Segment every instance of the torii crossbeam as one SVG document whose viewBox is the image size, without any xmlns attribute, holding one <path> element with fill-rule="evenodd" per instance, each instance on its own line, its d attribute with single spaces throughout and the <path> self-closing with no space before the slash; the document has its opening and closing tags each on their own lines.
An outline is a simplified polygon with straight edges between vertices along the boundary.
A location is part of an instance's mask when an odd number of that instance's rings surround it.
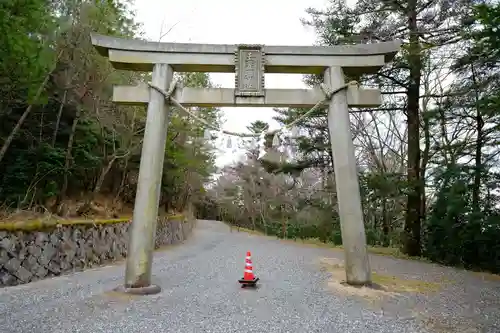
<svg viewBox="0 0 500 333">
<path fill-rule="evenodd" d="M 264 73 L 324 74 L 324 83 L 333 90 L 345 84 L 345 76 L 353 78 L 376 72 L 396 55 L 400 48 L 400 41 L 327 47 L 319 46 L 280 46 L 168 43 L 151 42 L 135 39 L 125 39 L 92 34 L 92 43 L 102 56 L 108 57 L 114 68 L 137 71 L 152 71 L 152 84 L 160 89 L 167 90 L 173 78 L 173 72 L 220 72 L 235 73 L 235 88 L 194 88 L 182 87 L 175 90 L 173 97 L 184 106 L 221 107 L 245 106 L 262 107 L 311 107 L 324 98 L 324 93 L 319 89 L 265 89 Z M 120 104 L 138 105 L 148 104 L 147 115 L 133 218 L 130 234 L 124 287 L 126 291 L 136 293 L 154 293 L 160 291 L 160 287 L 151 284 L 152 258 L 167 130 L 169 106 L 160 92 L 143 84 L 136 86 L 114 86 L 113 101 Z M 342 236 L 345 253 L 347 283 L 354 285 L 367 285 L 371 281 L 354 148 L 351 134 L 348 107 L 372 107 L 381 105 L 381 95 L 379 90 L 350 86 L 332 96 L 328 114 L 328 125 L 330 133 Z"/>
</svg>

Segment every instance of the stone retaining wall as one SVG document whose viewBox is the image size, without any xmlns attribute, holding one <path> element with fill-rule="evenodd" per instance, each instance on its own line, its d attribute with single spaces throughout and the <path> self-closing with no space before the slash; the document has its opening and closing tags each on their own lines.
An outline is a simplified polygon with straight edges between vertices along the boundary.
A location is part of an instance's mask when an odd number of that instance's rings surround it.
<svg viewBox="0 0 500 333">
<path fill-rule="evenodd" d="M 125 258 L 127 254 L 129 219 L 115 219 L 117 220 L 73 221 L 10 223 L 0 224 L 0 287 L 22 284 L 70 272 L 79 271 L 90 267 L 108 263 Z M 158 218 L 158 222 L 155 243 L 155 248 L 167 245 L 179 243 L 186 239 L 191 232 L 196 220 L 189 214 Z"/>
</svg>

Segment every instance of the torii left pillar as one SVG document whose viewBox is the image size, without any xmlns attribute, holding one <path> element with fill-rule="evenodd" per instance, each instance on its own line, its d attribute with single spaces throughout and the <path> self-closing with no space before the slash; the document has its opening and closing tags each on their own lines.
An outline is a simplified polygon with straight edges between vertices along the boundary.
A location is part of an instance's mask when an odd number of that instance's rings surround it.
<svg viewBox="0 0 500 333">
<path fill-rule="evenodd" d="M 145 295 L 158 293 L 162 290 L 160 286 L 152 284 L 151 278 L 154 244 L 162 179 L 165 150 L 169 117 L 168 113 L 169 107 L 161 93 L 151 88 L 141 154 L 139 175 L 133 215 L 133 219 L 129 233 L 129 240 L 126 263 L 125 284 L 120 289 L 126 292 Z M 170 85 L 173 78 L 173 68 L 167 64 L 154 64 L 152 76 L 152 84 L 166 91 Z"/>
</svg>

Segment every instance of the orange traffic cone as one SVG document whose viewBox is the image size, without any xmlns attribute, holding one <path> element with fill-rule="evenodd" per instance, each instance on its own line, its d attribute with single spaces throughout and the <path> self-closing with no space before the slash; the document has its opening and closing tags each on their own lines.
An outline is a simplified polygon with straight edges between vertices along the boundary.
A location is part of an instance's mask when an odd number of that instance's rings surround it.
<svg viewBox="0 0 500 333">
<path fill-rule="evenodd" d="M 242 287 L 251 286 L 255 286 L 257 281 L 259 280 L 253 273 L 253 269 L 250 250 L 248 251 L 246 255 L 245 264 L 244 274 L 242 279 L 238 280 Z"/>
</svg>

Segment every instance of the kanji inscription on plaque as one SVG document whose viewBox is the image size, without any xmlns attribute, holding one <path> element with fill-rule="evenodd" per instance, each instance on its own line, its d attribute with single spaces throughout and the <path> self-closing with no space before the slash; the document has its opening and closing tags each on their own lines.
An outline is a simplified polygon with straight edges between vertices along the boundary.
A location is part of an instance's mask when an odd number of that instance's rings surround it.
<svg viewBox="0 0 500 333">
<path fill-rule="evenodd" d="M 236 71 L 235 80 L 235 96 L 264 96 L 264 54 L 260 45 L 239 45 L 236 52 L 235 67 Z"/>
</svg>

